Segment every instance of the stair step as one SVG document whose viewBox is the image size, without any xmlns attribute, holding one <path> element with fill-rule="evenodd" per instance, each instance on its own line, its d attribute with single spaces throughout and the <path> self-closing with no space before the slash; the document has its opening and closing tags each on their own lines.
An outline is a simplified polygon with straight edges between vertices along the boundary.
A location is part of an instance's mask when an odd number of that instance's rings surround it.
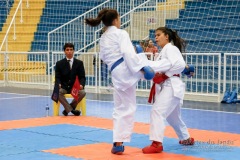
<svg viewBox="0 0 240 160">
<path fill-rule="evenodd" d="M 7 50 L 10 51 L 14 51 L 25 52 L 30 50 L 31 48 L 31 43 L 26 43 L 28 44 L 24 43 L 26 44 L 22 43 L 8 43 L 8 47 Z M 5 51 L 5 46 L 3 46 L 2 49 L 2 51 Z"/>
<path fill-rule="evenodd" d="M 11 63 L 12 62 L 17 63 L 19 61 L 27 61 L 27 54 L 7 54 L 8 58 L 8 62 Z M 0 54 L 0 59 L 2 60 L 6 58 L 4 56 L 6 55 Z M 4 62 L 2 62 L 1 65 L 3 68 L 4 64 L 3 66 Z"/>
</svg>

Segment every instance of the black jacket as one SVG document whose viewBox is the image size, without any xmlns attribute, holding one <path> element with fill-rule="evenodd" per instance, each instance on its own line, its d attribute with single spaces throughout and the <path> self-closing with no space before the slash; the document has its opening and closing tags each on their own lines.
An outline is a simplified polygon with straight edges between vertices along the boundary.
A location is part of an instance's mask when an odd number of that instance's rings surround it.
<svg viewBox="0 0 240 160">
<path fill-rule="evenodd" d="M 63 60 L 57 61 L 55 71 L 55 83 L 61 84 L 61 87 L 66 90 L 67 90 L 68 93 L 71 93 L 71 90 L 75 81 L 77 75 L 79 80 L 79 81 L 82 86 L 84 87 L 85 85 L 86 79 L 85 75 L 85 71 L 84 66 L 82 61 L 75 58 L 74 58 L 72 66 L 72 68 L 70 71 L 69 63 L 65 57 Z"/>
</svg>

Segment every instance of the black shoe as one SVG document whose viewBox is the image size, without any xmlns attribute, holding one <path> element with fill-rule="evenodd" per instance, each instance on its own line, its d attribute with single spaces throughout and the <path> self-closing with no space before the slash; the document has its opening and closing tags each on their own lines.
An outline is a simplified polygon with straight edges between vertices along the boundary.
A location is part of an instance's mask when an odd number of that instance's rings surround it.
<svg viewBox="0 0 240 160">
<path fill-rule="evenodd" d="M 62 113 L 64 116 L 68 116 L 68 114 L 64 109 Z"/>
<path fill-rule="evenodd" d="M 71 113 L 72 113 L 76 116 L 78 116 L 82 113 L 80 111 L 76 110 L 72 110 Z"/>
</svg>

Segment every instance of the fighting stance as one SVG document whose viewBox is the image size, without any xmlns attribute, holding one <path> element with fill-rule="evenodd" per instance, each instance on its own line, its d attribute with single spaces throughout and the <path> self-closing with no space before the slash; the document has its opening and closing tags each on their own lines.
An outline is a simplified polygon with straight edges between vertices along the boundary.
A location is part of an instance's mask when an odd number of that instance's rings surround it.
<svg viewBox="0 0 240 160">
<path fill-rule="evenodd" d="M 194 139 L 190 137 L 189 133 L 185 124 L 181 118 L 181 112 L 180 112 L 183 101 L 185 89 L 185 84 L 180 80 L 180 75 L 183 70 L 186 71 L 185 66 L 186 66 L 185 62 L 181 53 L 184 50 L 185 44 L 184 40 L 180 38 L 176 32 L 172 30 L 165 27 L 161 27 L 156 29 L 155 36 L 156 43 L 162 48 L 160 54 L 155 57 L 155 61 L 162 61 L 163 59 L 167 60 L 171 64 L 166 72 L 156 72 L 155 76 L 153 79 L 154 83 L 152 87 L 149 99 L 149 103 L 150 102 L 154 101 L 151 112 L 150 121 L 150 140 L 152 140 L 152 144 L 142 149 L 143 153 L 147 154 L 152 153 L 157 153 L 162 152 L 163 148 L 162 144 L 164 135 L 165 127 L 165 120 L 173 127 L 179 139 L 179 143 L 183 145 L 194 145 Z"/>
<path fill-rule="evenodd" d="M 124 150 L 123 142 L 129 142 L 132 134 L 134 122 L 134 116 L 136 109 L 136 84 L 143 76 L 147 79 L 151 79 L 154 75 L 152 69 L 156 72 L 160 72 L 164 73 L 170 68 L 171 64 L 169 61 L 164 59 L 157 62 L 149 61 L 144 53 L 136 54 L 135 50 L 129 37 L 128 33 L 120 28 L 120 17 L 117 11 L 113 9 L 102 9 L 98 14 L 97 18 L 89 18 L 85 20 L 86 24 L 93 26 L 98 26 L 102 21 L 106 28 L 106 30 L 101 37 L 100 42 L 100 58 L 107 64 L 110 69 L 114 88 L 113 99 L 114 97 L 113 122 L 113 146 L 111 152 L 114 154 L 122 154 Z"/>
</svg>

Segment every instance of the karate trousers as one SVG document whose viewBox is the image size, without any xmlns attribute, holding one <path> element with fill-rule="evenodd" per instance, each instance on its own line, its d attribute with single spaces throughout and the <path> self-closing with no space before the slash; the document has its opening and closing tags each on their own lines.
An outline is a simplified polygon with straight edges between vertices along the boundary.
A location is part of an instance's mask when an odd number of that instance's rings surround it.
<svg viewBox="0 0 240 160">
<path fill-rule="evenodd" d="M 152 107 L 150 117 L 150 140 L 154 141 L 163 142 L 165 128 L 166 126 L 166 120 L 170 126 L 172 126 L 176 133 L 179 139 L 180 140 L 184 140 L 189 138 L 190 136 L 187 128 L 181 117 L 181 112 L 182 100 L 174 96 L 173 90 L 170 82 L 165 85 L 163 83 L 161 90 L 156 93 L 155 97 L 155 101 Z"/>
<path fill-rule="evenodd" d="M 136 111 L 136 83 L 132 86 L 126 90 L 124 91 L 118 89 L 114 89 L 113 97 L 114 99 L 113 120 L 113 142 L 130 142 L 132 131 L 133 133 L 134 121 L 134 116 Z"/>
</svg>

